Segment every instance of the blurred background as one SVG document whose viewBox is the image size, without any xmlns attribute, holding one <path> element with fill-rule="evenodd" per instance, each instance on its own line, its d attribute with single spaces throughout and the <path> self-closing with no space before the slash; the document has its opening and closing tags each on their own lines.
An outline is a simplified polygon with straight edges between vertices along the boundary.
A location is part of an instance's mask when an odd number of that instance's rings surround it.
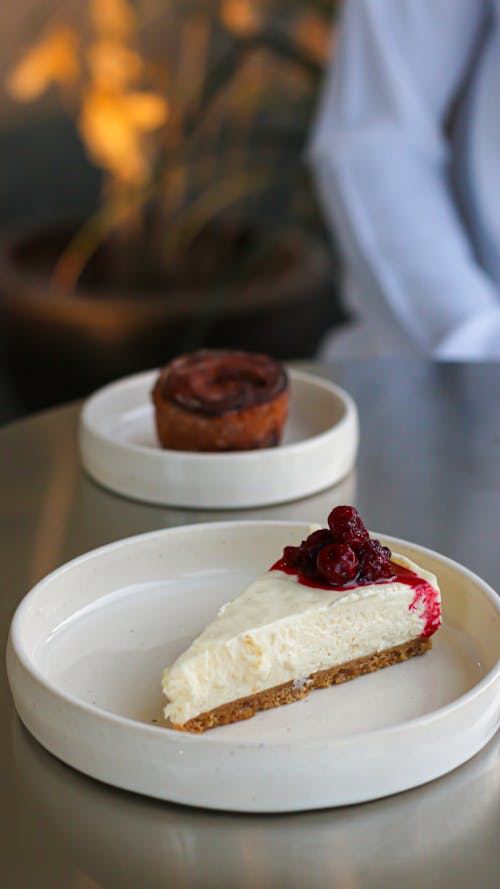
<svg viewBox="0 0 500 889">
<path fill-rule="evenodd" d="M 312 358 L 325 329 L 345 321 L 338 294 L 336 253 L 323 227 L 308 172 L 305 150 L 326 60 L 335 45 L 336 0 L 15 0 L 0 9 L 0 422 L 81 396 L 122 375 L 163 364 L 177 353 L 202 346 L 225 346 L 264 351 L 283 359 Z"/>
</svg>

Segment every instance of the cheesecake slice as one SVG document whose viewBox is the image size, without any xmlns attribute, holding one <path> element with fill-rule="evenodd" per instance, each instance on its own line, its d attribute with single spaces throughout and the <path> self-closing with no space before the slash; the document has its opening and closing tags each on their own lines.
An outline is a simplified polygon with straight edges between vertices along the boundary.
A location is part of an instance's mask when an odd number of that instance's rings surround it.
<svg viewBox="0 0 500 889">
<path fill-rule="evenodd" d="M 431 647 L 431 637 L 441 625 L 440 593 L 436 577 L 400 554 L 393 553 L 371 538 L 354 508 L 340 506 L 329 515 L 329 528 L 315 531 L 297 547 L 286 547 L 281 559 L 234 600 L 221 608 L 217 616 L 163 674 L 163 690 L 168 700 L 164 715 L 176 729 L 197 732 L 254 716 L 256 712 L 300 699 L 314 689 L 339 683 L 423 653 Z"/>
</svg>

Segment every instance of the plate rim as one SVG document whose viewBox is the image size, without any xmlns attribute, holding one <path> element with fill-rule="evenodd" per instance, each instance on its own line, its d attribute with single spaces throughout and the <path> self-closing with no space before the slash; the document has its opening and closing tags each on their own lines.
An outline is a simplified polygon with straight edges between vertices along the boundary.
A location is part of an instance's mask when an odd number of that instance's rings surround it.
<svg viewBox="0 0 500 889">
<path fill-rule="evenodd" d="M 327 741 L 323 739 L 302 739 L 299 743 L 282 740 L 234 739 L 212 735 L 208 732 L 198 736 L 159 725 L 152 725 L 112 713 L 64 691 L 45 677 L 24 651 L 20 637 L 22 620 L 31 600 L 40 588 L 50 583 L 55 576 L 60 576 L 84 562 L 101 556 L 116 549 L 143 541 L 188 531 L 200 532 L 222 530 L 238 526 L 307 528 L 310 523 L 290 520 L 232 520 L 179 525 L 134 535 L 100 546 L 78 556 L 59 566 L 35 584 L 25 595 L 16 608 L 10 624 L 7 645 L 7 658 L 10 651 L 34 682 L 68 705 L 75 707 L 93 717 L 97 717 L 117 726 L 158 737 L 162 735 L 177 742 L 181 736 L 183 744 L 205 744 L 251 750 L 256 750 L 262 747 L 276 749 L 298 746 L 302 749 L 328 744 L 338 746 L 376 737 L 382 739 L 402 731 L 411 731 L 443 719 L 475 698 L 479 698 L 500 676 L 500 656 L 490 670 L 470 689 L 443 706 L 417 717 L 397 722 L 392 725 L 349 734 Z M 437 558 L 453 569 L 463 573 L 478 586 L 500 616 L 500 599 L 494 588 L 468 568 L 455 560 L 425 546 L 380 532 L 370 531 L 371 535 L 382 539 L 390 544 L 403 545 Z M 9 686 L 13 691 L 8 667 Z"/>
<path fill-rule="evenodd" d="M 154 448 L 122 441 L 104 433 L 99 427 L 89 421 L 88 415 L 99 399 L 125 384 L 136 382 L 151 377 L 152 381 L 159 372 L 160 368 L 132 374 L 110 383 L 96 391 L 85 400 L 80 410 L 78 427 L 106 444 L 111 444 L 123 453 L 146 455 L 150 459 L 163 461 L 201 462 L 207 460 L 214 463 L 220 463 L 230 460 L 232 464 L 254 459 L 258 455 L 266 457 L 270 455 L 291 454 L 298 450 L 302 452 L 319 444 L 327 437 L 331 436 L 333 431 L 340 430 L 353 420 L 358 421 L 358 409 L 353 397 L 339 385 L 317 374 L 297 369 L 284 364 L 291 380 L 303 381 L 327 390 L 341 401 L 345 409 L 342 417 L 327 429 L 310 437 L 276 447 L 231 452 L 185 451 L 163 448 Z"/>
</svg>

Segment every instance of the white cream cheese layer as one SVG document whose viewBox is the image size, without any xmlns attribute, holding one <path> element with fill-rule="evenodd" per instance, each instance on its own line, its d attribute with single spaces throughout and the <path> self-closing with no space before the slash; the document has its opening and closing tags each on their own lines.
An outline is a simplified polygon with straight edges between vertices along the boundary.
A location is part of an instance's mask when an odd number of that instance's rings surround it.
<svg viewBox="0 0 500 889">
<path fill-rule="evenodd" d="M 410 610 L 416 591 L 404 583 L 369 584 L 344 591 L 312 588 L 299 583 L 295 576 L 274 569 L 252 583 L 240 596 L 221 608 L 217 616 L 194 641 L 190 647 L 163 673 L 163 690 L 168 699 L 164 715 L 179 726 L 202 713 L 229 702 L 293 680 L 304 679 L 314 672 L 403 643 L 421 635 L 425 622 L 423 614 L 424 604 Z M 411 570 L 439 591 L 436 577 L 402 556 L 393 553 L 392 560 Z"/>
</svg>

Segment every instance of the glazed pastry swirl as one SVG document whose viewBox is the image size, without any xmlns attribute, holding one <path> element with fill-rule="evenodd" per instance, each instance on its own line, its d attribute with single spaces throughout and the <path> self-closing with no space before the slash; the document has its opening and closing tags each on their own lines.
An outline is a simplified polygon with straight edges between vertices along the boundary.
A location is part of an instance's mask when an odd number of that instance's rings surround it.
<svg viewBox="0 0 500 889">
<path fill-rule="evenodd" d="M 168 372 L 162 381 L 161 393 L 163 398 L 191 412 L 210 417 L 217 417 L 233 411 L 238 411 L 260 405 L 272 400 L 285 391 L 288 384 L 287 373 L 281 364 L 265 355 L 229 350 L 200 350 L 180 357 L 171 362 Z"/>
</svg>

